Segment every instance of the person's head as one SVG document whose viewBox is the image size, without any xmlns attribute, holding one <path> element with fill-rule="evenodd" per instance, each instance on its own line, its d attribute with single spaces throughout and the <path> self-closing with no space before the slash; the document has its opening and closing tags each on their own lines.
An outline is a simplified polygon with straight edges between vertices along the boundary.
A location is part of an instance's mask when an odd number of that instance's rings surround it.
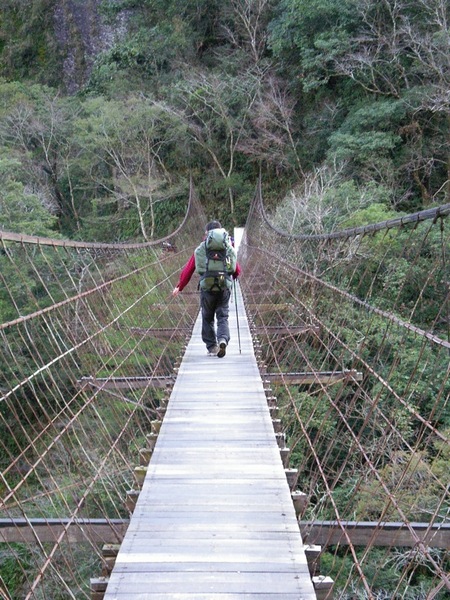
<svg viewBox="0 0 450 600">
<path fill-rule="evenodd" d="M 222 227 L 220 222 L 218 221 L 209 221 L 211 222 L 207 223 L 205 230 L 207 232 L 213 229 L 221 228 Z"/>
</svg>

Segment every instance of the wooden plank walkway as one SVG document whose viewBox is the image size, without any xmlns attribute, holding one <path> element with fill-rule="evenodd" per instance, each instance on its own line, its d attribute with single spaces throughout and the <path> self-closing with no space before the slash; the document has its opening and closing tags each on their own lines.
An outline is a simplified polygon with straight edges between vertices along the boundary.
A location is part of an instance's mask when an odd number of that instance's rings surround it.
<svg viewBox="0 0 450 600">
<path fill-rule="evenodd" d="M 230 327 L 232 339 L 225 358 L 208 357 L 200 335 L 200 315 L 182 361 L 142 489 L 108 583 L 105 600 L 219 600 L 255 598 L 259 600 L 316 600 L 316 595 L 309 573 L 304 549 L 261 378 L 258 370 L 241 296 L 238 289 L 239 324 L 242 354 L 239 350 L 234 299 L 230 306 Z"/>
</svg>

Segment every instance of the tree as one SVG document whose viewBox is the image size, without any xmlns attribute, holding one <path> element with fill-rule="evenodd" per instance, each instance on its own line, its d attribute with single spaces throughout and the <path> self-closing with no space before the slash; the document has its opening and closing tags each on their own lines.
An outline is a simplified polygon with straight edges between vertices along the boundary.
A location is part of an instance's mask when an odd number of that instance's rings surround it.
<svg viewBox="0 0 450 600">
<path fill-rule="evenodd" d="M 120 12 L 128 24 L 125 35 L 116 42 L 110 50 L 98 56 L 89 85 L 91 91 L 112 97 L 125 96 L 129 91 L 146 89 L 153 94 L 161 92 L 163 88 L 179 78 L 182 73 L 198 60 L 200 56 L 218 43 L 217 25 L 220 3 L 216 0 L 198 0 L 180 3 L 176 0 L 146 0 L 139 2 L 120 2 L 108 3 L 102 10 L 108 14 L 115 16 Z"/>
<path fill-rule="evenodd" d="M 411 193 L 406 184 L 403 192 L 398 183 L 402 174 L 402 166 L 398 164 L 404 142 L 403 138 L 399 132 L 406 118 L 407 109 L 402 101 L 389 98 L 384 98 L 376 101 L 367 100 L 359 105 L 355 105 L 353 111 L 349 113 L 338 130 L 331 134 L 328 140 L 329 144 L 328 157 L 329 161 L 348 161 L 347 172 L 352 177 L 363 183 L 374 181 L 388 189 L 392 189 L 391 200 L 393 205 L 397 205 L 406 199 Z"/>
<path fill-rule="evenodd" d="M 292 170 L 298 178 L 304 178 L 305 174 L 299 150 L 299 142 L 293 121 L 295 116 L 296 101 L 293 96 L 289 94 L 283 81 L 270 74 L 262 80 L 259 92 L 250 115 L 250 121 L 253 128 L 253 134 L 240 140 L 238 147 L 240 151 L 259 163 L 274 167 L 278 174 L 283 170 Z"/>
<path fill-rule="evenodd" d="M 55 237 L 56 217 L 49 212 L 39 195 L 34 193 L 20 181 L 20 162 L 0 155 L 0 228 L 4 231 L 40 236 Z"/>
<path fill-rule="evenodd" d="M 73 161 L 71 168 L 87 169 L 85 152 L 90 168 L 89 175 L 97 206 L 110 205 L 115 217 L 121 219 L 126 212 L 128 221 L 133 222 L 136 216 L 140 235 L 146 242 L 154 236 L 156 227 L 155 206 L 160 202 L 166 201 L 180 193 L 181 177 L 176 175 L 171 163 L 182 145 L 183 129 L 175 114 L 162 104 L 146 99 L 131 96 L 125 101 L 107 101 L 96 99 L 85 103 L 83 116 L 76 122 L 77 144 L 80 150 L 78 161 Z"/>
<path fill-rule="evenodd" d="M 337 57 L 344 55 L 349 51 L 352 42 L 351 33 L 355 26 L 355 13 L 353 0 L 313 0 L 281 0 L 275 17 L 269 26 L 270 34 L 269 45 L 273 52 L 275 60 L 282 62 L 282 71 L 293 87 L 299 83 L 307 91 L 315 90 L 328 84 L 337 74 L 335 64 Z"/>
<path fill-rule="evenodd" d="M 344 227 L 355 226 L 348 221 L 368 206 L 379 206 L 388 204 L 389 198 L 389 191 L 373 184 L 359 186 L 353 181 L 347 180 L 345 176 L 345 164 L 341 163 L 340 167 L 336 165 L 332 168 L 325 165 L 307 174 L 303 182 L 289 192 L 283 201 L 277 208 L 274 218 L 274 223 L 288 234 L 317 235 L 331 233 Z M 386 218 L 386 211 L 378 215 L 380 221 Z M 375 217 L 371 222 L 377 222 Z"/>
<path fill-rule="evenodd" d="M 57 237 L 55 230 L 57 218 L 49 212 L 38 195 L 34 193 L 20 181 L 21 171 L 21 166 L 20 162 L 7 157 L 4 149 L 0 149 L 0 229 L 4 231 L 52 238 Z M 7 242 L 2 245 L 0 253 L 0 319 L 2 323 L 18 316 L 18 311 L 26 310 L 30 302 L 28 287 L 35 289 L 40 287 L 40 283 L 35 281 L 35 276 L 26 257 L 26 251 L 17 244 L 10 247 Z M 41 273 L 47 273 L 49 263 L 39 255 L 35 257 L 35 267 L 41 268 Z M 22 259 L 9 260 L 12 253 L 20 254 Z"/>
<path fill-rule="evenodd" d="M 75 229 L 79 229 L 79 214 L 72 193 L 66 195 L 65 190 L 66 165 L 70 153 L 73 121 L 79 109 L 79 104 L 76 99 L 62 98 L 56 90 L 38 85 L 27 86 L 20 83 L 2 83 L 0 87 L 0 95 L 4 101 L 4 108 L 0 116 L 0 132 L 4 143 L 21 163 L 21 168 L 29 186 L 35 190 L 45 202 L 49 209 L 63 221 L 75 220 Z"/>
<path fill-rule="evenodd" d="M 268 31 L 267 26 L 272 14 L 274 0 L 230 0 L 230 2 L 224 2 L 222 9 L 222 17 L 221 22 L 225 37 L 234 47 L 241 49 L 250 54 L 252 61 L 258 65 L 267 52 Z"/>
<path fill-rule="evenodd" d="M 381 0 L 314 0 L 282 0 L 277 17 L 271 24 L 270 45 L 285 77 L 290 76 L 291 89 L 303 96 L 303 113 L 301 117 L 305 125 L 313 125 L 318 103 L 336 106 L 337 118 L 324 126 L 331 127 L 332 150 L 356 161 L 349 161 L 349 177 L 354 178 L 362 174 L 364 180 L 371 178 L 398 191 L 397 204 L 401 209 L 411 211 L 433 202 L 448 201 L 450 174 L 448 92 L 450 88 L 448 6 L 445 0 L 420 1 L 416 2 Z M 305 132 L 305 140 L 313 142 L 315 137 Z M 322 148 L 329 141 L 321 134 Z M 369 115 L 371 120 L 369 129 L 364 125 Z"/>
<path fill-rule="evenodd" d="M 420 0 L 416 3 L 361 0 L 355 4 L 360 21 L 358 29 L 353 37 L 352 50 L 336 58 L 335 64 L 336 72 L 351 79 L 373 96 L 401 99 L 408 112 L 408 119 L 403 125 L 400 131 L 409 150 L 404 157 L 403 169 L 412 176 L 420 192 L 423 204 L 431 202 L 434 196 L 445 189 L 446 203 L 450 197 L 450 155 L 448 142 L 450 127 L 449 92 L 450 86 L 450 35 L 448 15 L 448 3 L 444 0 Z"/>
<path fill-rule="evenodd" d="M 207 74 L 198 71 L 182 82 L 177 89 L 176 100 L 182 112 L 187 129 L 193 140 L 207 155 L 220 174 L 226 188 L 232 221 L 235 222 L 235 200 L 232 182 L 235 174 L 240 147 L 250 134 L 250 116 L 259 93 L 260 78 L 251 73 L 234 76 Z"/>
</svg>

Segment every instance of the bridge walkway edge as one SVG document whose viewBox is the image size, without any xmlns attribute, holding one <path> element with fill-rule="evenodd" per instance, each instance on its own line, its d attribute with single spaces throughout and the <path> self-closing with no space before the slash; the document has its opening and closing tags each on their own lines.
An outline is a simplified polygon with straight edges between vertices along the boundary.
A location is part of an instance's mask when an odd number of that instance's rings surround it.
<svg viewBox="0 0 450 600">
<path fill-rule="evenodd" d="M 250 331 L 239 287 L 237 287 L 237 306 L 233 295 L 230 305 L 230 325 L 231 339 L 225 358 L 209 357 L 201 340 L 201 315 L 197 318 L 192 336 L 180 366 L 145 479 L 104 595 L 104 600 L 240 600 L 254 598 L 260 600 L 317 600 L 309 572 L 305 552 L 263 385 L 255 358 Z M 239 353 L 238 324 L 241 348 Z"/>
</svg>

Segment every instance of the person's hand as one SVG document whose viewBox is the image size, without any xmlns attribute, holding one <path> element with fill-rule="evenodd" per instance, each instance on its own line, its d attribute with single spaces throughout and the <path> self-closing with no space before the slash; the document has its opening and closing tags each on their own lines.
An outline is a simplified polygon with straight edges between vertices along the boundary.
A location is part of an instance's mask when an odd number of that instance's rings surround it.
<svg viewBox="0 0 450 600">
<path fill-rule="evenodd" d="M 174 288 L 172 292 L 172 294 L 175 298 L 180 292 L 180 290 L 178 286 Z"/>
</svg>

